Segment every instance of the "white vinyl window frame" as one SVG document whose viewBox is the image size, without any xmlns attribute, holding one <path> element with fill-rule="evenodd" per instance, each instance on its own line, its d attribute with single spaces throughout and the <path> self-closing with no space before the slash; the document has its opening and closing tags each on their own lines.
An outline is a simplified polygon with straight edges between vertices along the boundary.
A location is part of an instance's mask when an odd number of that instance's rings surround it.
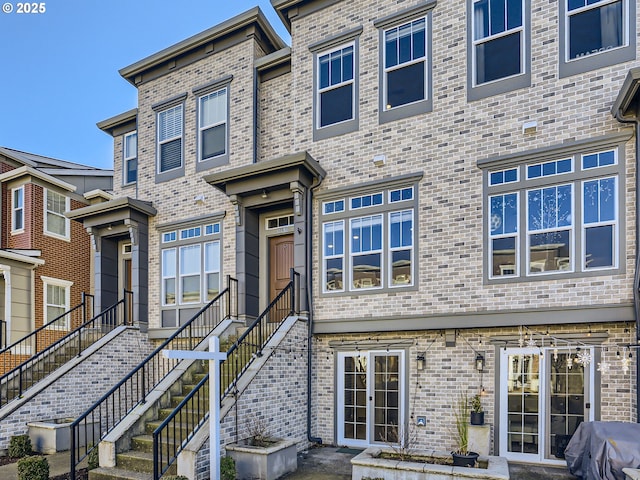
<svg viewBox="0 0 640 480">
<path fill-rule="evenodd" d="M 499 278 L 503 278 L 507 275 L 517 277 L 520 275 L 520 219 L 521 217 L 520 192 L 516 191 L 509 191 L 504 193 L 489 195 L 487 199 L 487 210 L 490 214 L 488 216 L 488 224 L 487 228 L 489 233 L 488 246 L 488 253 L 487 264 L 491 266 L 489 269 L 489 279 Z M 491 202 L 493 198 L 502 197 L 504 202 L 504 198 L 510 195 L 515 195 L 516 199 L 516 231 L 512 232 L 493 234 L 492 222 L 494 221 L 492 214 L 492 207 Z M 494 252 L 493 241 L 496 240 L 508 239 L 513 237 L 515 245 L 513 273 L 510 273 L 508 266 L 501 266 L 501 273 L 504 271 L 503 275 L 498 276 L 493 274 L 493 260 Z M 504 223 L 504 210 L 502 220 Z"/>
<path fill-rule="evenodd" d="M 161 111 L 158 111 L 156 115 L 157 131 L 157 174 L 163 174 L 183 168 L 184 164 L 183 152 L 184 134 L 184 128 L 183 124 L 184 120 L 184 111 L 183 104 L 179 104 Z M 162 146 L 176 140 L 180 140 L 180 164 L 172 168 L 162 169 Z M 163 136 L 162 129 L 162 122 L 161 118 L 164 116 L 174 115 L 174 114 L 180 118 L 174 122 L 180 127 L 175 130 L 180 133 L 176 133 L 172 135 Z"/>
<path fill-rule="evenodd" d="M 122 185 L 131 185 L 137 183 L 137 130 L 124 135 L 123 140 L 123 170 Z M 135 179 L 131 180 L 129 178 L 129 173 L 132 169 L 128 166 L 135 163 Z M 134 146 L 131 145 L 133 142 Z"/>
<path fill-rule="evenodd" d="M 57 308 L 61 309 L 63 313 L 70 311 L 70 290 L 74 283 L 75 282 L 50 277 L 44 276 L 40 276 L 43 283 L 43 312 L 44 324 L 47 324 L 59 316 L 57 315 L 49 319 L 48 312 L 49 307 Z M 48 288 L 49 286 L 63 290 L 64 302 L 60 304 L 58 303 L 54 303 L 52 299 L 49 298 Z M 57 322 L 57 324 L 47 328 L 57 330 L 70 330 L 71 326 L 70 317 L 68 314 L 63 321 L 65 322 Z"/>
<path fill-rule="evenodd" d="M 349 279 L 349 291 L 356 291 L 380 289 L 384 286 L 385 273 L 384 270 L 385 228 L 390 228 L 385 223 L 385 219 L 383 214 L 372 214 L 372 215 L 349 218 Z M 380 272 L 378 276 L 380 280 L 380 285 L 373 284 L 365 286 L 364 280 L 354 279 L 355 259 L 359 257 L 364 257 L 370 255 L 379 255 Z M 357 239 L 361 244 L 360 252 L 354 252 L 352 247 L 354 238 L 354 222 L 361 222 L 361 236 L 363 227 L 371 229 L 371 249 L 364 250 L 361 237 Z M 373 244 L 374 240 L 373 234 L 373 230 L 379 219 L 380 230 L 380 248 L 374 248 Z M 356 287 L 357 280 L 361 286 Z M 365 222 L 372 222 L 366 226 Z"/>
<path fill-rule="evenodd" d="M 64 195 L 49 189 L 44 189 L 43 195 L 44 201 L 44 217 L 43 221 L 44 227 L 44 234 L 53 237 L 69 241 L 70 239 L 70 220 L 63 213 L 70 210 L 70 198 Z M 49 224 L 49 216 L 55 217 L 63 221 L 64 231 L 62 234 L 51 230 Z M 64 211 L 60 212 L 53 209 L 49 209 L 49 197 L 50 195 L 53 199 L 62 197 L 64 200 Z"/>
<path fill-rule="evenodd" d="M 177 272 L 177 249 L 175 247 L 171 248 L 163 249 L 161 255 L 161 276 L 162 306 L 174 306 L 178 304 Z M 169 294 L 167 286 L 173 280 L 173 301 L 168 301 L 168 296 Z"/>
<path fill-rule="evenodd" d="M 227 155 L 228 151 L 228 118 L 229 114 L 228 109 L 228 88 L 225 87 L 220 89 L 203 95 L 198 98 L 198 161 L 202 162 Z M 224 151 L 216 155 L 204 157 L 204 145 L 203 137 L 206 131 L 220 126 L 225 124 L 224 139 Z M 219 119 L 208 123 L 204 123 L 204 111 L 203 102 L 207 99 L 211 100 L 221 98 L 219 97 L 224 96 L 224 118 Z"/>
<path fill-rule="evenodd" d="M 11 190 L 11 234 L 23 233 L 25 228 L 25 208 L 24 204 L 25 198 L 25 192 L 24 185 Z"/>
<path fill-rule="evenodd" d="M 396 288 L 409 286 L 413 286 L 414 282 L 414 266 L 415 262 L 414 247 L 414 236 L 413 231 L 415 227 L 414 209 L 409 209 L 390 212 L 387 215 L 388 228 L 387 228 L 389 252 L 387 261 L 389 274 L 387 280 L 389 288 Z M 395 252 L 402 252 L 409 251 L 409 273 L 406 274 L 402 273 L 395 277 L 393 275 L 393 257 Z M 394 223 L 392 219 L 395 215 L 400 215 L 400 245 L 393 247 L 392 236 L 392 227 Z M 403 220 L 406 215 L 410 216 L 411 226 L 409 234 L 410 243 L 407 245 L 403 245 L 404 234 L 402 226 Z"/>
<path fill-rule="evenodd" d="M 323 247 L 322 269 L 323 273 L 322 278 L 322 289 L 323 293 L 332 292 L 344 292 L 344 285 L 346 284 L 348 276 L 345 254 L 345 220 L 339 220 L 334 222 L 327 222 L 323 223 Z M 332 227 L 333 231 L 342 231 L 342 244 L 340 249 L 341 253 L 335 254 L 327 254 L 327 248 L 332 248 L 334 252 L 338 250 L 335 244 L 330 245 L 326 245 L 327 229 Z M 342 260 L 342 284 L 339 283 L 339 280 L 333 279 L 327 282 L 328 272 L 327 263 L 332 260 Z M 333 235 L 333 240 L 335 243 L 335 235 Z"/>
<path fill-rule="evenodd" d="M 317 55 L 316 62 L 317 81 L 316 98 L 316 116 L 315 125 L 317 130 L 325 129 L 333 126 L 352 121 L 356 118 L 356 87 L 356 73 L 357 51 L 355 42 L 350 42 L 332 49 L 321 52 Z M 322 94 L 345 87 L 349 86 L 350 84 L 352 88 L 351 93 L 351 117 L 338 122 L 322 125 Z M 325 87 L 321 87 L 321 63 L 322 59 L 328 56 L 331 64 L 331 55 L 349 48 L 352 49 L 351 54 L 353 59 L 352 64 L 351 79 L 344 80 L 343 75 L 341 75 L 341 81 L 331 85 L 331 73 L 329 73 L 329 85 Z"/>
<path fill-rule="evenodd" d="M 203 267 L 203 284 L 202 291 L 204 295 L 204 301 L 208 303 L 212 300 L 219 294 L 221 287 L 220 275 L 221 271 L 220 258 L 220 241 L 218 240 L 204 243 L 203 256 L 204 254 Z M 217 276 L 217 285 L 211 285 L 210 280 L 210 275 Z M 210 292 L 215 292 L 215 294 L 211 294 Z"/>
<path fill-rule="evenodd" d="M 581 190 L 581 207 L 582 215 L 581 224 L 582 232 L 580 261 L 582 262 L 582 269 L 586 271 L 607 270 L 618 267 L 620 259 L 619 248 L 619 224 L 617 202 L 615 204 L 613 210 L 613 219 L 609 220 L 603 220 L 599 218 L 598 221 L 588 222 L 584 219 L 586 211 L 584 189 L 585 191 L 585 184 L 596 181 L 600 184 L 602 180 L 613 180 L 614 186 L 613 196 L 615 201 L 618 197 L 618 176 L 608 176 L 604 177 L 599 177 L 592 179 L 584 180 L 580 182 Z M 587 256 L 587 230 L 600 227 L 612 227 L 612 265 L 608 265 L 600 267 L 589 267 L 590 260 Z M 600 210 L 600 205 L 597 206 L 598 210 Z"/>
<path fill-rule="evenodd" d="M 203 278 L 202 272 L 204 267 L 202 259 L 203 244 L 199 243 L 184 245 L 179 247 L 178 260 L 178 294 L 180 305 L 198 304 L 202 302 Z M 185 295 L 188 293 L 185 288 L 185 282 L 196 277 L 198 286 L 197 299 L 194 295 L 193 300 L 187 300 Z M 198 260 L 195 264 L 195 268 L 188 268 L 187 255 L 191 254 L 188 252 L 197 252 L 197 255 L 193 254 L 195 259 L 196 255 Z"/>
</svg>

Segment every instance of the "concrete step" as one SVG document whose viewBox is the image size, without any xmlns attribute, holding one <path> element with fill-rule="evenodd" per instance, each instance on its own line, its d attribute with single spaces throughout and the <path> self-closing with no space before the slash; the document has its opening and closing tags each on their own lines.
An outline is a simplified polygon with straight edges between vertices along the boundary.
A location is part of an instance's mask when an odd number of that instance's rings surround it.
<svg viewBox="0 0 640 480">
<path fill-rule="evenodd" d="M 159 410 L 159 414 L 157 420 L 161 421 L 165 419 L 173 412 L 175 407 L 171 408 L 163 408 Z M 193 415 L 197 415 L 199 410 L 191 408 L 182 408 L 182 416 Z M 208 411 L 208 402 L 205 402 L 200 411 L 200 414 L 203 414 Z"/>
<path fill-rule="evenodd" d="M 153 453 L 145 452 L 134 450 L 130 450 L 130 451 L 122 453 L 116 455 L 116 464 L 118 468 L 135 472 L 153 473 Z M 177 470 L 177 465 L 174 463 L 167 472 L 167 474 L 175 474 Z"/>
<path fill-rule="evenodd" d="M 172 409 L 176 407 L 185 399 L 187 395 L 185 394 L 183 395 L 176 395 L 172 396 L 171 401 L 171 407 Z M 209 392 L 208 388 L 206 388 L 201 391 L 200 395 L 201 395 L 205 398 L 207 402 L 205 406 L 205 408 L 208 404 Z"/>
<path fill-rule="evenodd" d="M 89 480 L 153 480 L 153 473 L 137 472 L 127 470 L 120 468 L 104 468 L 100 467 L 89 471 Z"/>
<path fill-rule="evenodd" d="M 191 432 L 191 428 L 185 424 L 179 424 L 177 423 L 171 426 L 171 431 L 176 431 L 176 435 L 180 434 L 184 439 L 187 434 Z M 155 429 L 159 427 L 162 422 L 161 419 L 157 421 L 153 421 L 145 423 L 145 433 L 152 435 Z"/>
<path fill-rule="evenodd" d="M 132 438 L 131 443 L 131 449 L 136 451 L 149 453 L 153 453 L 153 435 L 146 434 L 148 435 L 139 435 Z M 169 445 L 173 448 L 175 442 L 163 442 L 163 445 Z"/>
</svg>

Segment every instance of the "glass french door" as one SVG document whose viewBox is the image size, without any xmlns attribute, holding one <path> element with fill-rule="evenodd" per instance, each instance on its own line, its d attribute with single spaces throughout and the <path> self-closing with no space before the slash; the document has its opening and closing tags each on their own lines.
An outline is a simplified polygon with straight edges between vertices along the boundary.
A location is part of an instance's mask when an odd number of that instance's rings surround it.
<svg viewBox="0 0 640 480">
<path fill-rule="evenodd" d="M 404 400 L 403 375 L 404 351 L 379 352 L 375 351 L 361 352 L 339 352 L 337 356 L 338 362 L 337 403 L 337 420 L 338 424 L 337 441 L 341 445 L 364 447 L 374 444 L 396 443 L 401 432 L 404 419 L 402 406 Z"/>
<path fill-rule="evenodd" d="M 563 462 L 564 447 L 582 421 L 593 419 L 591 405 L 593 400 L 590 387 L 593 375 L 593 362 L 586 367 L 576 361 L 576 351 L 560 350 L 531 348 L 501 350 L 500 381 L 500 430 L 499 447 L 500 455 L 512 460 L 552 463 Z"/>
</svg>

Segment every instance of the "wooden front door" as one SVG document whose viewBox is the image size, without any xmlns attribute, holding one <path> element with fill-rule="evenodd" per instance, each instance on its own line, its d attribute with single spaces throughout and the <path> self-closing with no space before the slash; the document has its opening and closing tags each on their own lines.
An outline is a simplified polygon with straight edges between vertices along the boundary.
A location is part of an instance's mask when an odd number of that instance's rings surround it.
<svg viewBox="0 0 640 480">
<path fill-rule="evenodd" d="M 277 294 L 286 287 L 290 280 L 290 270 L 294 265 L 294 251 L 293 234 L 279 236 L 269 238 L 269 303 L 277 296 Z"/>
</svg>

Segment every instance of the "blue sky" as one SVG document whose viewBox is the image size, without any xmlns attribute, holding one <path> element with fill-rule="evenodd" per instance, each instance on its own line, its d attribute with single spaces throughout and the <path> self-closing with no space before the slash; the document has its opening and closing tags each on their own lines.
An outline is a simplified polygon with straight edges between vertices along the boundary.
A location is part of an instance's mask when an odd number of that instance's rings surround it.
<svg viewBox="0 0 640 480">
<path fill-rule="evenodd" d="M 104 168 L 112 168 L 112 139 L 96 127 L 95 123 L 136 107 L 136 89 L 118 74 L 118 70 L 160 50 L 256 6 L 260 7 L 281 37 L 289 44 L 289 36 L 268 0 L 49 0 L 44 2 L 45 13 L 18 14 L 18 1 L 0 0 L 3 8 L 0 17 L 0 146 Z M 13 7 L 12 13 L 5 13 L 7 2 Z"/>
</svg>

